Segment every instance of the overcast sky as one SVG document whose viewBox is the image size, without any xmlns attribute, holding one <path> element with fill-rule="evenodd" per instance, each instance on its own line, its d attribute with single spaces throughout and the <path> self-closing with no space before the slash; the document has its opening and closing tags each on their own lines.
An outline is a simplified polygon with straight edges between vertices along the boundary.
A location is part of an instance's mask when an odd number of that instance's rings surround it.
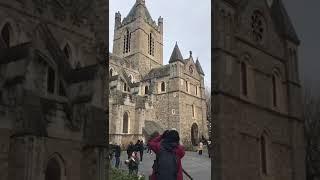
<svg viewBox="0 0 320 180">
<path fill-rule="evenodd" d="M 292 22 L 301 41 L 301 44 L 299 48 L 299 57 L 300 73 L 301 81 L 308 81 L 311 85 L 314 93 L 320 94 L 320 55 L 319 57 L 320 49 L 320 25 L 319 21 L 320 15 L 320 0 L 283 0 L 286 7 L 288 13 L 291 18 Z"/>
<path fill-rule="evenodd" d="M 153 19 L 157 22 L 159 16 L 164 17 L 164 64 L 167 64 L 174 47 L 176 40 L 184 58 L 189 58 L 189 51 L 192 51 L 194 60 L 198 57 L 205 74 L 205 84 L 210 87 L 211 83 L 211 4 L 210 0 L 201 0 L 201 2 L 193 0 L 146 0 L 146 5 Z M 120 11 L 122 18 L 126 17 L 136 0 L 109 0 L 109 16 L 110 20 L 109 23 L 109 36 L 110 52 L 112 52 L 113 37 L 115 12 Z"/>
</svg>

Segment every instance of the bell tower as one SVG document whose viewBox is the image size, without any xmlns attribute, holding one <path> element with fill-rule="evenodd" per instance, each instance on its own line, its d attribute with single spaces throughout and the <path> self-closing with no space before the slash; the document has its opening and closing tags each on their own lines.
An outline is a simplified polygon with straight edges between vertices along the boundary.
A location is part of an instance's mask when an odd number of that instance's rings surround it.
<svg viewBox="0 0 320 180">
<path fill-rule="evenodd" d="M 122 58 L 125 58 L 130 61 L 134 69 L 139 70 L 142 75 L 146 74 L 153 68 L 163 65 L 163 18 L 159 17 L 157 24 L 152 18 L 146 6 L 145 0 L 137 0 L 127 16 L 121 20 L 121 15 L 119 11 L 115 15 L 114 40 L 113 49 L 113 54 Z"/>
</svg>

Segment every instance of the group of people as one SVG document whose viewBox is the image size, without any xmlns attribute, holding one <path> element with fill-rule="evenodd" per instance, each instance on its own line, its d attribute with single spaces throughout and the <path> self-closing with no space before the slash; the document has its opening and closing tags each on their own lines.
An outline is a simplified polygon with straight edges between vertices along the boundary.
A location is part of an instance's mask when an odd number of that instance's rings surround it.
<svg viewBox="0 0 320 180">
<path fill-rule="evenodd" d="M 147 144 L 148 149 L 148 153 L 152 153 L 152 150 L 156 154 L 156 158 L 152 167 L 152 174 L 148 179 L 155 180 L 183 180 L 183 170 L 181 160 L 185 156 L 185 151 L 183 146 L 179 144 L 180 140 L 179 133 L 174 129 L 172 130 L 167 130 L 161 135 L 157 132 L 153 133 L 150 138 Z M 127 151 L 128 158 L 125 162 L 128 166 L 129 174 L 137 175 L 139 165 L 143 159 L 143 153 L 145 149 L 144 144 L 142 140 L 138 140 L 134 145 L 132 141 L 128 146 Z M 203 147 L 205 145 L 207 145 L 209 151 L 209 157 L 211 156 L 210 151 L 211 143 L 206 140 L 202 138 L 199 144 L 199 150 L 198 148 L 199 155 L 202 155 Z M 120 160 L 121 149 L 119 145 L 115 145 L 113 149 L 114 149 L 116 161 L 116 168 L 118 168 Z"/>
<path fill-rule="evenodd" d="M 127 159 L 125 162 L 128 166 L 129 172 L 129 174 L 133 174 L 137 175 L 139 167 L 139 165 L 142 161 L 143 160 L 144 144 L 142 140 L 138 140 L 135 145 L 131 141 L 127 148 L 128 161 Z M 140 157 L 139 155 L 140 152 Z"/>
</svg>

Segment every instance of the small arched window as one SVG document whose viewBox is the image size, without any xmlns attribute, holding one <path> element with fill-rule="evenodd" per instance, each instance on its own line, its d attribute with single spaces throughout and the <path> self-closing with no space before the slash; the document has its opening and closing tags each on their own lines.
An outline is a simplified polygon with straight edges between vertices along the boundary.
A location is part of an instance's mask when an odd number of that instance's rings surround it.
<svg viewBox="0 0 320 180">
<path fill-rule="evenodd" d="M 161 92 L 165 92 L 165 82 L 162 82 L 161 85 Z"/>
<path fill-rule="evenodd" d="M 123 133 L 128 133 L 129 123 L 129 117 L 127 112 L 125 112 L 123 116 Z"/>
<path fill-rule="evenodd" d="M 147 91 L 149 91 L 149 87 L 147 86 L 145 86 L 145 94 L 146 94 L 150 93 Z"/>
<path fill-rule="evenodd" d="M 63 51 L 65 55 L 68 60 L 71 58 L 72 52 L 70 47 L 69 44 L 66 44 L 63 49 Z"/>
<path fill-rule="evenodd" d="M 198 86 L 195 87 L 196 95 L 198 95 Z"/>
<path fill-rule="evenodd" d="M 264 136 L 262 135 L 260 138 L 260 148 L 261 164 L 261 170 L 263 174 L 267 174 L 267 153 L 266 140 Z"/>
<path fill-rule="evenodd" d="M 113 68 L 110 68 L 109 73 L 110 77 L 114 76 L 113 75 Z"/>
<path fill-rule="evenodd" d="M 5 46 L 6 47 L 10 47 L 10 46 L 12 39 L 11 35 L 12 31 L 11 25 L 8 23 L 6 23 L 3 27 L 1 31 L 1 37 L 3 42 Z"/>
<path fill-rule="evenodd" d="M 240 69 L 241 73 L 241 93 L 246 96 L 248 95 L 248 86 L 247 77 L 248 79 L 247 74 L 248 74 L 247 71 L 247 66 L 245 62 L 241 62 L 241 71 Z"/>
</svg>

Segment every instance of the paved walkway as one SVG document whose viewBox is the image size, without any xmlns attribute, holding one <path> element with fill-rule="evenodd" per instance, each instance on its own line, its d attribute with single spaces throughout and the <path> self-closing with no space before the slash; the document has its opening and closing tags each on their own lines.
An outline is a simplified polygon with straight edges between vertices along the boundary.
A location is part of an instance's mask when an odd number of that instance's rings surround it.
<svg viewBox="0 0 320 180">
<path fill-rule="evenodd" d="M 186 152 L 186 154 L 182 160 L 182 165 L 186 172 L 195 180 L 207 180 L 211 179 L 211 160 L 206 152 L 204 152 L 202 156 L 199 155 L 195 152 Z M 155 158 L 155 154 L 147 154 L 145 150 L 143 157 L 143 161 L 142 162 L 139 166 L 139 174 L 143 174 L 147 177 L 152 173 L 152 169 L 153 161 Z M 124 162 L 126 160 L 127 156 L 126 152 L 122 152 L 121 157 L 120 169 L 128 169 Z M 185 175 L 184 178 L 185 180 L 189 180 L 188 179 Z"/>
</svg>

